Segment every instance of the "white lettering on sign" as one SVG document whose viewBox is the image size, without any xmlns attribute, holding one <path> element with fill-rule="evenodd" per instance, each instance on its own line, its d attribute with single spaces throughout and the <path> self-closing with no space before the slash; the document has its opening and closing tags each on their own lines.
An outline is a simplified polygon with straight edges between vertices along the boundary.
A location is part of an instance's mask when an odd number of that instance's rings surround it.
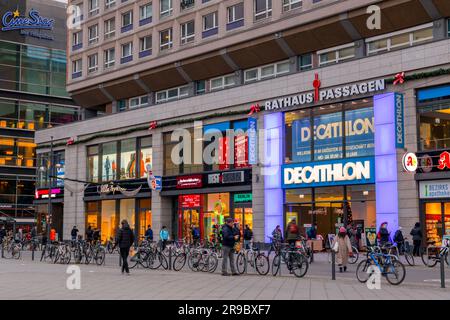
<svg viewBox="0 0 450 320">
<path fill-rule="evenodd" d="M 284 168 L 284 185 L 297 184 L 307 184 L 316 183 L 333 182 L 352 181 L 364 179 L 371 179 L 371 165 L 370 161 L 365 161 L 363 162 L 348 162 L 344 164 L 340 163 L 290 168 Z"/>
<path fill-rule="evenodd" d="M 368 118 L 345 121 L 345 134 L 347 137 L 352 136 L 362 135 L 363 134 L 374 133 L 374 117 Z M 332 138 L 342 137 L 342 122 L 334 122 L 336 123 L 322 124 L 313 127 L 314 132 L 315 140 L 331 139 Z M 311 131 L 309 127 L 301 127 L 300 132 L 301 142 L 309 141 L 311 137 Z"/>
<path fill-rule="evenodd" d="M 385 90 L 385 80 L 382 79 L 339 87 L 320 91 L 319 94 L 319 101 L 324 101 L 371 93 Z M 312 92 L 290 96 L 267 101 L 264 104 L 266 111 L 270 111 L 299 105 L 310 104 L 314 102 L 314 93 Z"/>
</svg>

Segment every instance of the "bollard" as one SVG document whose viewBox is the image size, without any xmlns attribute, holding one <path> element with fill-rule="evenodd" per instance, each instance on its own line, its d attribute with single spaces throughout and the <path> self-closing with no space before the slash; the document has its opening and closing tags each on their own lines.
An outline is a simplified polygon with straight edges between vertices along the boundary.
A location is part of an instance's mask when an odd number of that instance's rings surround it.
<svg viewBox="0 0 450 320">
<path fill-rule="evenodd" d="M 440 259 L 440 268 L 441 284 L 441 288 L 445 288 L 445 270 L 444 259 L 445 259 L 444 255 L 441 254 Z"/>
<path fill-rule="evenodd" d="M 311 256 L 310 263 L 313 263 L 314 261 L 314 242 L 311 241 Z"/>
<path fill-rule="evenodd" d="M 119 267 L 123 266 L 122 265 L 122 258 L 120 252 L 119 254 Z"/>
<path fill-rule="evenodd" d="M 35 247 L 35 245 L 33 241 L 32 242 L 31 246 L 32 244 L 32 261 L 34 261 Z"/>
<path fill-rule="evenodd" d="M 168 270 L 172 270 L 172 246 L 169 246 L 169 261 Z"/>
<path fill-rule="evenodd" d="M 332 280 L 336 280 L 336 276 L 335 259 L 335 251 L 333 250 L 331 250 L 332 258 Z"/>
<path fill-rule="evenodd" d="M 4 258 L 4 244 L 2 241 L 1 246 L 1 258 Z"/>
</svg>

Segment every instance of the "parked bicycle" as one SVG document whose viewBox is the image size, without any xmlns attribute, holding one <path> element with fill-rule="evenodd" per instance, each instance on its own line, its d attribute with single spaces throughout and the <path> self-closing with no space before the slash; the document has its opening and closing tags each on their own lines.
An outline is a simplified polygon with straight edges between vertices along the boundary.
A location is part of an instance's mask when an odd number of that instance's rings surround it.
<svg viewBox="0 0 450 320">
<path fill-rule="evenodd" d="M 272 273 L 275 277 L 279 273 L 282 261 L 284 261 L 287 267 L 287 269 L 297 277 L 304 277 L 308 270 L 309 266 L 308 259 L 300 252 L 299 248 L 296 248 L 287 244 L 283 244 L 278 251 L 272 261 Z"/>
<path fill-rule="evenodd" d="M 247 271 L 247 267 L 249 266 L 253 268 L 261 275 L 267 275 L 270 270 L 270 266 L 269 259 L 264 253 L 261 253 L 259 249 L 253 246 L 253 242 L 250 246 L 250 249 L 244 249 L 239 252 L 236 259 L 236 268 L 238 273 L 242 274 Z"/>
<path fill-rule="evenodd" d="M 450 264 L 450 257 L 449 250 L 450 248 L 447 246 L 434 246 L 435 242 L 431 242 L 429 246 L 425 248 L 422 248 L 421 257 L 422 260 L 424 264 L 425 265 L 429 267 L 433 267 L 441 261 L 441 257 L 444 260 L 448 267 Z"/>
</svg>

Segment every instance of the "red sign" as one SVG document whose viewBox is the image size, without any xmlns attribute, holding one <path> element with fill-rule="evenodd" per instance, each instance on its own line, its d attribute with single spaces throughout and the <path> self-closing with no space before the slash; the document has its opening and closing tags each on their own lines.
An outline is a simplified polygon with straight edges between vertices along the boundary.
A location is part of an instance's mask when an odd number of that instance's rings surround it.
<svg viewBox="0 0 450 320">
<path fill-rule="evenodd" d="M 228 137 L 221 137 L 223 138 L 219 138 L 219 170 L 226 170 L 230 168 L 228 156 Z"/>
<path fill-rule="evenodd" d="M 235 138 L 235 157 L 234 161 L 235 163 L 235 167 L 238 168 L 248 167 L 248 139 L 247 135 L 240 135 L 236 137 Z"/>
<path fill-rule="evenodd" d="M 441 153 L 439 161 L 438 169 L 443 170 L 446 168 L 450 169 L 450 153 L 446 151 L 442 153 Z"/>
<path fill-rule="evenodd" d="M 190 175 L 192 176 L 187 176 L 177 177 L 177 189 L 202 188 L 202 175 Z"/>
<path fill-rule="evenodd" d="M 48 198 L 49 190 L 47 189 L 42 189 L 40 190 L 36 190 L 35 194 L 35 198 L 37 199 L 42 198 Z M 62 190 L 58 188 L 54 188 L 56 189 L 51 189 L 51 196 L 52 198 L 56 197 L 56 194 L 61 194 Z"/>
<path fill-rule="evenodd" d="M 199 207 L 201 206 L 200 201 L 200 195 L 183 195 L 181 196 L 180 197 L 180 207 L 183 208 L 188 208 Z"/>
</svg>

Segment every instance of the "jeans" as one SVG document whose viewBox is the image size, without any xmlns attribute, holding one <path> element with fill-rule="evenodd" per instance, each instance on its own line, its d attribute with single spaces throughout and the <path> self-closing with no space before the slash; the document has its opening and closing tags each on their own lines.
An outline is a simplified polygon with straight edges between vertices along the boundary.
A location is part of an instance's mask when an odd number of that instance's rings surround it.
<svg viewBox="0 0 450 320">
<path fill-rule="evenodd" d="M 413 240 L 414 249 L 413 250 L 413 256 L 420 256 L 420 250 L 421 244 L 421 240 Z"/>
<path fill-rule="evenodd" d="M 235 267 L 234 256 L 234 252 L 233 248 L 225 246 L 223 246 L 222 249 L 223 256 L 222 265 L 222 274 L 226 274 L 227 273 L 227 269 L 228 259 L 230 262 L 231 271 L 233 274 L 236 273 Z"/>
<path fill-rule="evenodd" d="M 167 240 L 162 240 L 161 249 L 161 251 L 164 251 L 165 249 L 167 244 Z"/>
<path fill-rule="evenodd" d="M 128 260 L 129 252 L 130 248 L 129 247 L 127 248 L 120 248 L 120 254 L 122 261 L 122 272 L 126 272 L 129 273 Z"/>
<path fill-rule="evenodd" d="M 250 244 L 251 240 L 244 240 L 244 248 L 246 249 L 250 249 Z"/>
</svg>

